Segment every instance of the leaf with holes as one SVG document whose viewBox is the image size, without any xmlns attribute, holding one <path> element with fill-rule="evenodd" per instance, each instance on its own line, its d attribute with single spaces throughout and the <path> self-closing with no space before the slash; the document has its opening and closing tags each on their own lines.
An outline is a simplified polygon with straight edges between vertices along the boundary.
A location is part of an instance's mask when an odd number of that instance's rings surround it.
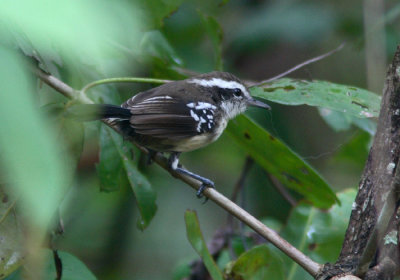
<svg viewBox="0 0 400 280">
<path fill-rule="evenodd" d="M 255 86 L 250 89 L 253 96 L 259 97 L 265 99 L 278 103 L 288 105 L 304 105 L 316 106 L 338 111 L 355 116 L 359 118 L 363 118 L 378 117 L 380 106 L 380 97 L 372 92 L 356 87 L 332 83 L 325 81 L 311 81 L 283 78 L 261 86 Z"/>
<path fill-rule="evenodd" d="M 280 140 L 274 137 L 261 127 L 244 115 L 240 115 L 234 120 L 229 123 L 227 131 L 230 136 L 237 141 L 252 158 L 270 174 L 277 178 L 281 183 L 303 195 L 310 202 L 317 207 L 324 208 L 328 208 L 337 201 L 338 201 L 334 193 L 329 186 L 314 169 L 305 162 Z"/>
</svg>

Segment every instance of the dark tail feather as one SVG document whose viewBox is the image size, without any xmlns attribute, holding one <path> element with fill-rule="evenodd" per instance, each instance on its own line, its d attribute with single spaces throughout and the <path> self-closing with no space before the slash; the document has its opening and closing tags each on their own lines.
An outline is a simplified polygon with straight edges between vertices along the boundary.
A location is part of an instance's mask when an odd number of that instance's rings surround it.
<svg viewBox="0 0 400 280">
<path fill-rule="evenodd" d="M 119 106 L 103 104 L 77 104 L 79 105 L 72 106 L 67 110 L 66 115 L 68 117 L 80 121 L 90 121 L 108 118 L 128 119 L 132 116 L 129 109 L 126 109 Z"/>
</svg>

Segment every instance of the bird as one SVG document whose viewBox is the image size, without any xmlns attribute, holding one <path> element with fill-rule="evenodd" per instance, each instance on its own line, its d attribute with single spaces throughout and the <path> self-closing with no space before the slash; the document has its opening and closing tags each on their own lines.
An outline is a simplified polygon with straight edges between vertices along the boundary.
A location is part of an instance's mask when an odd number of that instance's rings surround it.
<svg viewBox="0 0 400 280">
<path fill-rule="evenodd" d="M 216 71 L 208 73 L 202 74 L 182 80 L 172 81 L 136 94 L 119 106 L 107 104 L 92 104 L 85 108 L 86 116 L 89 112 L 93 112 L 84 120 L 107 119 L 112 122 L 126 139 L 148 149 L 150 157 L 157 152 L 164 152 L 169 153 L 168 165 L 170 169 L 193 178 L 201 182 L 201 185 L 197 192 L 197 197 L 202 197 L 204 189 L 208 187 L 214 188 L 214 181 L 192 172 L 182 167 L 179 163 L 179 157 L 181 153 L 195 150 L 205 146 L 217 140 L 225 129 L 229 121 L 246 110 L 250 106 L 271 110 L 269 105 L 253 98 L 245 84 L 233 74 L 226 72 Z"/>
</svg>

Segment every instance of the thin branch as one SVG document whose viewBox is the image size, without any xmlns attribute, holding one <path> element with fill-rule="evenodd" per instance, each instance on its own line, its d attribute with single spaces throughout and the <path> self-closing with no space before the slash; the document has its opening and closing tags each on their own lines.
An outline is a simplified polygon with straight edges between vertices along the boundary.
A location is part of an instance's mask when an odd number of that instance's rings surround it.
<svg viewBox="0 0 400 280">
<path fill-rule="evenodd" d="M 206 188 L 204 191 L 204 195 L 251 228 L 282 251 L 301 266 L 313 276 L 316 276 L 322 266 L 309 258 L 281 237 L 273 230 L 267 227 L 261 222 L 223 195 L 213 188 Z M 76 91 L 56 78 L 41 71 L 35 71 L 39 78 L 52 87 L 64 95 L 70 98 L 75 98 Z M 153 160 L 173 176 L 181 180 L 196 190 L 200 188 L 201 183 L 194 179 L 185 175 L 176 172 L 170 169 L 166 158 L 158 153 L 156 153 Z M 118 129 L 109 122 L 105 121 L 104 122 L 118 132 Z M 144 147 L 138 147 L 144 152 L 148 152 Z"/>
<path fill-rule="evenodd" d="M 297 202 L 288 191 L 277 179 L 267 172 L 267 175 L 273 186 L 282 196 L 285 200 L 287 200 L 289 204 L 293 207 L 297 205 Z"/>
<path fill-rule="evenodd" d="M 239 193 L 243 188 L 245 180 L 248 174 L 248 173 L 253 165 L 254 162 L 252 158 L 248 156 L 247 155 L 245 163 L 242 169 L 242 171 L 238 180 L 235 185 L 234 189 L 231 196 L 231 200 L 235 202 Z"/>
<path fill-rule="evenodd" d="M 3 215 L 0 219 L 0 225 L 2 224 L 9 214 L 13 208 L 14 208 L 17 201 L 16 199 L 15 201 L 13 201 L 9 207 L 8 207 Z"/>
<path fill-rule="evenodd" d="M 145 83 L 162 84 L 170 82 L 170 80 L 156 79 L 150 78 L 130 77 L 123 77 L 119 78 L 111 78 L 99 80 L 90 83 L 83 87 L 81 91 L 84 95 L 89 89 L 99 85 L 111 83 L 138 83 L 136 82 Z"/>
<path fill-rule="evenodd" d="M 263 81 L 253 84 L 249 85 L 250 87 L 261 86 L 265 84 L 283 77 L 305 66 L 310 64 L 321 60 L 341 50 L 345 45 L 345 43 L 341 43 L 337 48 L 319 56 L 313 58 L 305 61 L 286 71 L 278 75 Z"/>
<path fill-rule="evenodd" d="M 231 196 L 231 201 L 235 202 L 240 191 L 243 190 L 244 184 L 245 181 L 250 170 L 253 165 L 254 161 L 251 157 L 247 156 L 246 159 L 245 163 L 242 169 L 242 171 L 238 180 L 236 183 Z M 231 237 L 233 233 L 233 216 L 230 214 L 228 214 L 227 219 L 227 229 L 229 233 L 229 239 L 228 244 L 230 253 L 232 258 L 235 256 L 234 251 L 232 247 L 232 241 Z M 247 245 L 243 237 L 243 224 L 244 223 L 240 222 L 240 235 L 242 239 L 243 245 L 246 249 Z M 241 206 L 243 207 L 243 203 Z"/>
</svg>

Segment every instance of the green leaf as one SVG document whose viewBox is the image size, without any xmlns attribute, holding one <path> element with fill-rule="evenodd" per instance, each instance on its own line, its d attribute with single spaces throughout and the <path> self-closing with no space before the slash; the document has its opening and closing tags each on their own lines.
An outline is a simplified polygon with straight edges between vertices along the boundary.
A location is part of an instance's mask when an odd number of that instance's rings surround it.
<svg viewBox="0 0 400 280">
<path fill-rule="evenodd" d="M 15 200 L 11 200 L 10 197 L 1 190 L 0 193 L 0 241 L 0 278 L 2 279 L 13 272 L 15 270 L 23 263 L 24 253 L 24 248 L 22 247 L 23 241 L 23 237 L 22 226 L 17 215 L 15 215 L 14 208 L 15 204 Z"/>
<path fill-rule="evenodd" d="M 94 274 L 90 271 L 86 265 L 76 257 L 68 252 L 58 251 L 58 255 L 61 260 L 62 264 L 62 280 L 95 280 L 97 279 Z M 48 259 L 46 275 L 45 279 L 55 279 L 56 273 L 55 267 L 54 265 L 54 261 L 51 254 Z"/>
<path fill-rule="evenodd" d="M 380 106 L 380 97 L 374 93 L 356 87 L 337 84 L 325 81 L 311 81 L 283 78 L 259 87 L 252 87 L 251 92 L 254 96 L 266 99 L 275 102 L 287 105 L 305 105 L 316 106 L 338 111 L 360 118 L 378 117 Z"/>
<path fill-rule="evenodd" d="M 315 206 L 321 208 L 328 208 L 337 201 L 335 194 L 317 172 L 292 151 L 283 143 L 278 139 L 274 137 L 250 119 L 244 115 L 240 115 L 228 124 L 227 133 L 242 146 L 248 154 L 270 174 L 277 178 L 284 185 L 300 193 Z"/>
<path fill-rule="evenodd" d="M 96 167 L 97 172 L 100 180 L 100 187 L 101 191 L 105 191 L 110 192 L 119 190 L 126 182 L 125 170 L 120 156 L 118 150 L 115 145 L 107 129 L 103 124 L 100 128 L 100 160 Z"/>
<path fill-rule="evenodd" d="M 163 26 L 163 20 L 177 10 L 180 5 L 185 1 L 183 0 L 139 0 L 140 6 L 144 11 L 146 11 L 148 15 L 146 19 L 146 24 L 148 29 L 156 29 Z"/>
<path fill-rule="evenodd" d="M 339 199 L 342 201 L 342 206 L 335 205 L 328 211 L 322 211 L 304 204 L 300 204 L 294 209 L 289 218 L 286 226 L 281 233 L 282 237 L 305 254 L 318 263 L 335 262 L 340 252 L 351 211 L 352 205 L 356 195 L 356 189 L 348 189 L 338 194 Z M 287 280 L 302 279 L 313 279 L 308 273 L 290 259 L 286 257 L 284 257 L 289 266 L 287 269 L 288 274 Z"/>
<path fill-rule="evenodd" d="M 213 259 L 209 251 L 202 235 L 198 219 L 195 211 L 186 210 L 185 214 L 185 218 L 187 237 L 192 246 L 199 255 L 203 261 L 207 269 L 211 276 L 215 280 L 224 280 L 222 273 Z"/>
<path fill-rule="evenodd" d="M 163 34 L 157 30 L 153 31 L 149 31 L 144 34 L 140 43 L 140 58 L 145 61 L 146 64 L 153 66 L 153 71 L 156 76 L 163 78 L 176 79 L 181 79 L 186 77 L 179 73 L 178 69 L 183 65 L 182 59 L 177 55 L 174 49 Z"/>
<path fill-rule="evenodd" d="M 141 218 L 138 222 L 138 228 L 142 230 L 147 227 L 154 216 L 157 210 L 156 199 L 156 193 L 152 188 L 146 177 L 137 170 L 137 163 L 132 160 L 128 155 L 128 152 L 132 149 L 132 145 L 128 143 L 123 141 L 122 137 L 109 127 L 105 127 L 105 132 L 118 152 L 123 167 L 126 175 L 130 184 L 135 195 L 136 201 L 140 212 Z"/>
<path fill-rule="evenodd" d="M 364 165 L 367 159 L 370 146 L 371 136 L 367 133 L 363 132 L 359 132 L 354 135 L 348 142 L 341 146 L 340 150 L 335 154 L 333 158 L 334 164 L 342 164 L 342 166 L 344 162 L 349 162 L 362 168 Z"/>
<path fill-rule="evenodd" d="M 282 260 L 278 254 L 277 254 L 266 245 L 261 245 L 255 247 L 248 251 L 242 254 L 234 263 L 230 270 L 230 276 L 234 279 L 259 280 L 257 279 L 285 279 L 284 274 L 285 276 Z"/>
<path fill-rule="evenodd" d="M 205 26 L 207 33 L 210 38 L 213 45 L 214 54 L 215 60 L 215 70 L 217 70 L 222 71 L 223 67 L 222 54 L 222 49 L 223 31 L 221 27 L 215 18 L 211 16 L 208 16 L 204 14 L 199 11 L 199 14 L 203 24 Z"/>
<path fill-rule="evenodd" d="M 335 131 L 339 131 L 346 130 L 350 129 L 352 125 L 354 125 L 363 130 L 367 132 L 371 135 L 374 135 L 376 130 L 376 124 L 373 120 L 365 118 L 360 118 L 349 114 L 324 108 L 318 108 L 321 116 L 329 126 L 331 126 Z"/>
<path fill-rule="evenodd" d="M 45 64 L 45 68 L 55 74 L 56 68 L 61 65 L 70 73 L 74 73 L 79 80 L 85 71 L 94 65 L 89 72 L 101 71 L 105 73 L 118 71 L 118 67 L 126 66 L 129 61 L 125 52 L 120 50 L 130 49 L 131 42 L 137 44 L 139 31 L 142 25 L 140 20 L 142 17 L 133 1 L 119 1 L 115 2 L 105 1 L 78 1 L 60 0 L 56 2 L 45 0 L 23 0 L 17 1 L 5 0 L 0 2 L 0 15 L 1 21 L 0 36 L 9 40 L 22 49 L 25 54 L 41 57 L 41 62 Z M 109 58 L 121 58 L 117 63 L 112 63 Z M 116 49 L 115 44 L 123 47 Z M 72 65 L 77 68 L 72 69 Z M 84 73 L 90 75 L 94 73 Z"/>
<path fill-rule="evenodd" d="M 69 179 L 65 171 L 68 167 L 70 160 L 64 149 L 62 140 L 58 136 L 51 123 L 37 107 L 34 99 L 36 86 L 31 79 L 31 73 L 26 73 L 23 67 L 23 61 L 11 51 L 0 48 L 0 60 L 4 63 L 0 64 L 0 76 L 2 80 L 0 87 L 0 118 L 4 121 L 0 122 L 0 138 L 1 168 L 14 192 L 20 196 L 18 202 L 28 210 L 24 214 L 29 215 L 29 222 L 39 230 L 38 236 L 43 235 L 59 204 L 67 188 Z"/>
<path fill-rule="evenodd" d="M 140 45 L 141 53 L 150 57 L 159 59 L 166 64 L 178 65 L 182 64 L 181 59 L 177 55 L 174 50 L 165 37 L 160 31 L 156 30 L 154 31 L 150 31 L 145 33 L 142 38 Z"/>
</svg>

